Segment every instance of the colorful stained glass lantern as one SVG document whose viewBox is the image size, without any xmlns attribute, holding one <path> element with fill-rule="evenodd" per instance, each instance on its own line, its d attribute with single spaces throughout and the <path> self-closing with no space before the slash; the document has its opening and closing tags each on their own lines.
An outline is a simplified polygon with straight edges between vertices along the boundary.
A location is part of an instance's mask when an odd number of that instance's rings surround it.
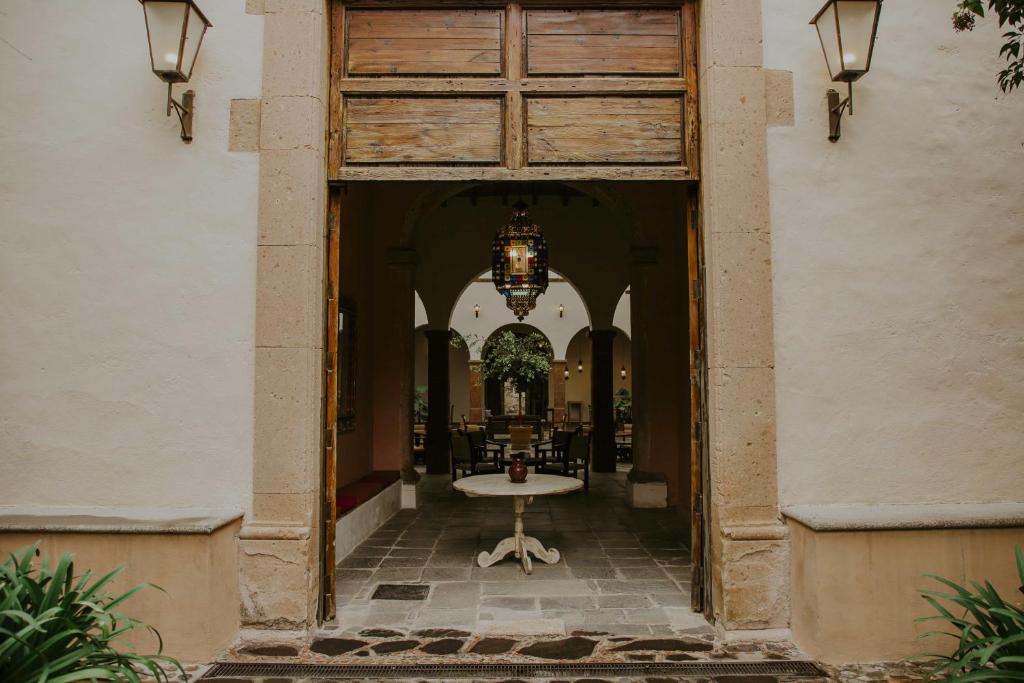
<svg viewBox="0 0 1024 683">
<path fill-rule="evenodd" d="M 505 297 L 507 306 L 521 322 L 536 305 L 537 298 L 548 289 L 548 270 L 547 245 L 540 227 L 530 221 L 526 204 L 520 201 L 515 204 L 510 222 L 498 231 L 493 242 L 492 259 L 492 281 L 498 292 Z"/>
</svg>

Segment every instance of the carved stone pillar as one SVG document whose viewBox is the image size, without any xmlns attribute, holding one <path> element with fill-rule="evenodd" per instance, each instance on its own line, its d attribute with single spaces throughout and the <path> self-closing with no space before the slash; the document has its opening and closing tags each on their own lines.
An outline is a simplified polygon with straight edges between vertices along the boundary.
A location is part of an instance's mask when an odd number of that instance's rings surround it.
<svg viewBox="0 0 1024 683">
<path fill-rule="evenodd" d="M 615 472 L 616 466 L 615 431 L 613 385 L 613 341 L 617 332 L 613 330 L 592 330 L 590 334 L 591 340 L 591 400 L 593 412 L 593 419 L 591 443 L 592 449 L 592 466 L 594 472 Z"/>
<path fill-rule="evenodd" d="M 449 438 L 450 420 L 449 411 L 450 397 L 449 374 L 450 330 L 425 330 L 427 340 L 428 410 L 426 442 L 426 462 L 427 472 L 432 474 L 449 472 Z"/>
<path fill-rule="evenodd" d="M 390 325 L 387 335 L 394 341 L 393 352 L 389 353 L 388 363 L 395 369 L 398 382 L 398 401 L 394 409 L 396 413 L 393 424 L 397 434 L 397 442 L 400 455 L 402 486 L 401 504 L 403 508 L 415 508 L 417 504 L 417 484 L 421 475 L 416 471 L 412 445 L 413 405 L 413 396 L 415 381 L 414 337 L 415 317 L 414 301 L 416 253 L 414 249 L 404 248 L 390 248 L 387 252 L 391 290 L 389 295 L 395 308 L 384 313 Z M 381 405 L 375 405 L 375 412 L 383 412 Z"/>
<path fill-rule="evenodd" d="M 634 507 L 666 507 L 668 494 L 665 474 L 655 467 L 652 456 L 655 437 L 652 415 L 654 407 L 652 394 L 659 370 L 654 363 L 658 353 L 655 347 L 655 337 L 661 329 L 654 318 L 658 309 L 657 290 L 652 286 L 653 268 L 657 261 L 657 249 L 649 247 L 634 247 L 631 254 L 631 281 L 630 290 L 632 339 L 631 344 L 633 413 L 632 455 L 633 465 L 627 480 L 627 502 Z"/>
<path fill-rule="evenodd" d="M 555 423 L 558 424 L 564 419 L 566 412 L 566 384 L 565 371 L 567 368 L 567 360 L 554 360 L 551 364 L 550 374 L 552 386 L 552 398 L 553 418 Z"/>
</svg>

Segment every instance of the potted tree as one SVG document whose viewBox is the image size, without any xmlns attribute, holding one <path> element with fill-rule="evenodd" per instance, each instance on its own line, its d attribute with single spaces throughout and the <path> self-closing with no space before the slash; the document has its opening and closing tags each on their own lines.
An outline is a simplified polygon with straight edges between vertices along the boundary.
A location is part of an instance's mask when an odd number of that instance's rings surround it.
<svg viewBox="0 0 1024 683">
<path fill-rule="evenodd" d="M 520 424 L 510 426 L 511 450 L 524 450 L 530 447 L 532 432 L 532 426 L 522 424 L 524 411 L 524 398 L 531 385 L 538 379 L 547 376 L 550 370 L 550 359 L 548 343 L 542 335 L 536 333 L 520 334 L 507 330 L 492 337 L 487 344 L 480 371 L 484 377 L 511 384 L 519 399 L 518 415 Z"/>
</svg>

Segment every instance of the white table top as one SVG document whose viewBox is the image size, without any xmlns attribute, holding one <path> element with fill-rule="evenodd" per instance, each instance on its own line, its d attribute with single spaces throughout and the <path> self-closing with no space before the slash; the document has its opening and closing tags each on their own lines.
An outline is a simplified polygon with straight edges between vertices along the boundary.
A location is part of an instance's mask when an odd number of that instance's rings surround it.
<svg viewBox="0 0 1024 683">
<path fill-rule="evenodd" d="M 568 493 L 582 488 L 584 482 L 579 479 L 557 475 L 530 473 L 524 483 L 514 483 L 510 481 L 507 474 L 476 475 L 462 478 L 454 482 L 453 487 L 471 496 L 535 496 Z"/>
</svg>

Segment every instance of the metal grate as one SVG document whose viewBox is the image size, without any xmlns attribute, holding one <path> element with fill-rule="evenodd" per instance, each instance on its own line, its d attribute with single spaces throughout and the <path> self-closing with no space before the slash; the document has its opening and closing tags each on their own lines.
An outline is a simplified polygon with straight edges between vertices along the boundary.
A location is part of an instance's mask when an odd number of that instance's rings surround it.
<svg viewBox="0 0 1024 683">
<path fill-rule="evenodd" d="M 224 662 L 215 664 L 202 678 L 213 679 L 220 677 L 273 677 L 317 679 L 392 679 L 415 678 L 438 679 L 469 679 L 548 678 L 560 676 L 586 677 L 591 676 L 695 676 L 710 677 L 736 675 L 759 675 L 827 678 L 827 673 L 813 662 L 789 660 L 753 661 L 716 661 L 597 663 L 517 663 L 405 664 L 347 665 L 288 663 Z"/>
</svg>

